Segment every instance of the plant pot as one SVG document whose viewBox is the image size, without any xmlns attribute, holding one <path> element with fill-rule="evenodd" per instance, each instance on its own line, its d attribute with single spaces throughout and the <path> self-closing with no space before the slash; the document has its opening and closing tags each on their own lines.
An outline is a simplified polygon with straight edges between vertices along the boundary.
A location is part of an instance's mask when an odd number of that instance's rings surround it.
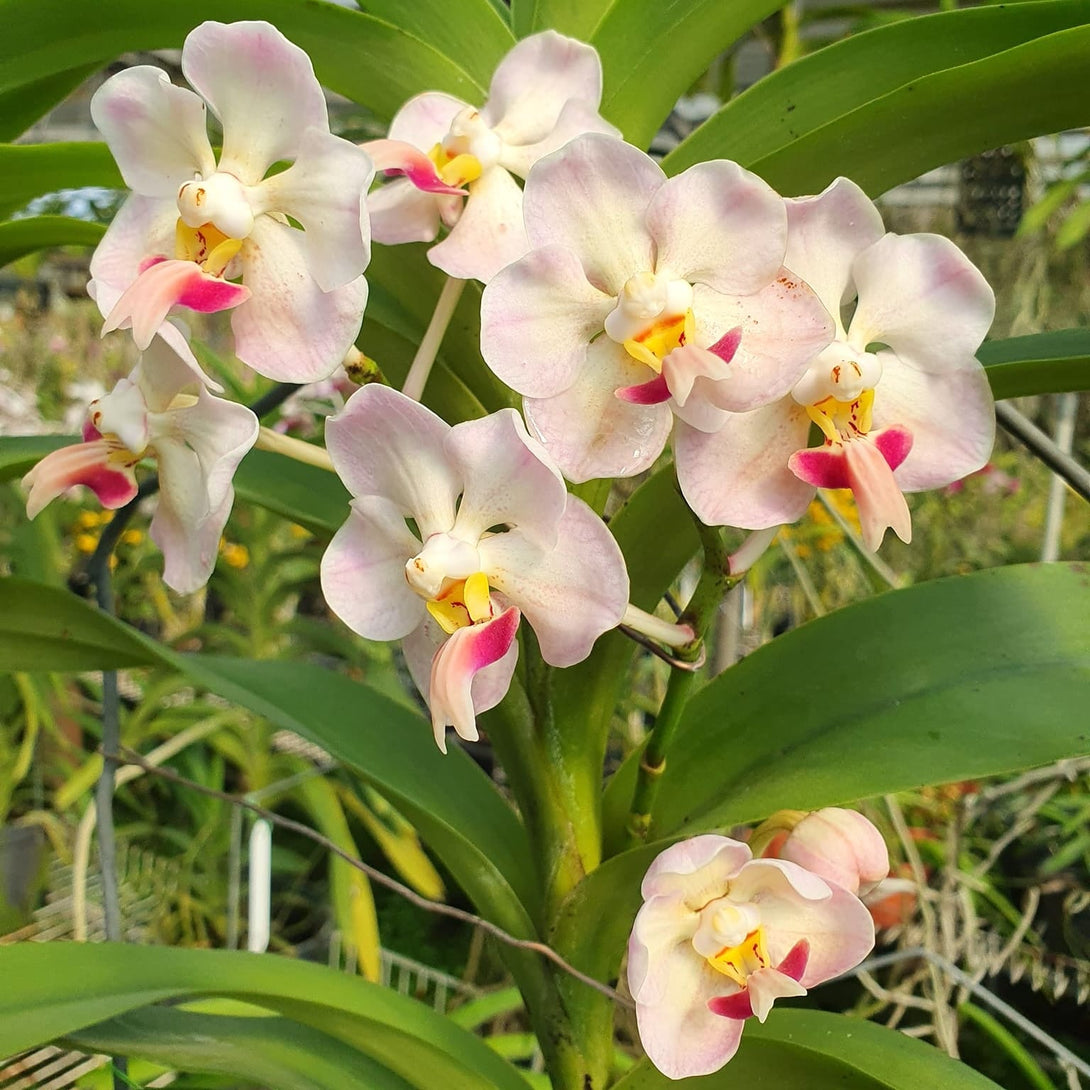
<svg viewBox="0 0 1090 1090">
<path fill-rule="evenodd" d="M 9 826 L 0 827 L 0 937 L 27 924 L 46 887 L 48 872 L 47 839 L 39 826 Z"/>
</svg>

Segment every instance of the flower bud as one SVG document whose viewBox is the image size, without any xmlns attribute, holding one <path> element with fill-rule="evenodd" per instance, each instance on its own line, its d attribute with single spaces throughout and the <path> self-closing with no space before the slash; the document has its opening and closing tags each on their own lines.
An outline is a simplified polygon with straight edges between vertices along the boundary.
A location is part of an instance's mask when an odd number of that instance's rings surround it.
<svg viewBox="0 0 1090 1090">
<path fill-rule="evenodd" d="M 888 851 L 882 835 L 869 820 L 856 810 L 828 807 L 809 813 L 798 822 L 775 851 L 779 858 L 791 861 L 853 893 L 863 895 L 889 874 Z"/>
</svg>

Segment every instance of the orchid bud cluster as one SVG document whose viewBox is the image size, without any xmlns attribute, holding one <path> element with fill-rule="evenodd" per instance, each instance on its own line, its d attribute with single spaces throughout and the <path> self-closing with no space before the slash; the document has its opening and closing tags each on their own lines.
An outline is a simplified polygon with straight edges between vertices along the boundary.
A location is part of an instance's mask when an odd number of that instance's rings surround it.
<svg viewBox="0 0 1090 1090">
<path fill-rule="evenodd" d="M 189 34 L 181 55 L 187 90 L 153 67 L 134 67 L 110 78 L 92 99 L 92 114 L 132 191 L 92 257 L 90 289 L 109 331 L 128 330 L 143 355 L 131 374 L 90 407 L 82 444 L 50 454 L 26 476 L 31 516 L 70 485 L 85 484 L 110 508 L 135 498 L 137 465 L 155 459 L 161 494 L 151 533 L 165 555 L 165 582 L 184 593 L 207 582 L 233 498 L 232 475 L 260 431 L 252 411 L 222 398 L 193 355 L 178 313 L 229 311 L 237 358 L 267 378 L 301 384 L 327 379 L 354 348 L 364 314 L 371 243 L 429 242 L 428 260 L 450 277 L 482 281 L 481 352 L 489 368 L 522 397 L 522 415 L 511 408 L 452 426 L 409 396 L 376 384 L 358 390 L 325 429 L 329 456 L 352 496 L 351 513 L 324 555 L 320 579 L 330 608 L 363 638 L 399 641 L 442 750 L 449 725 L 464 739 L 477 738 L 476 716 L 503 700 L 515 671 L 522 620 L 532 628 L 544 662 L 562 668 L 586 659 L 598 637 L 624 621 L 637 627 L 623 555 L 605 522 L 565 484 L 643 473 L 671 446 L 681 492 L 699 520 L 757 532 L 738 555 L 748 565 L 782 525 L 800 518 L 818 487 L 853 491 L 867 548 L 877 550 L 888 527 L 907 542 L 912 533 L 905 493 L 945 486 L 985 465 L 993 442 L 994 404 L 976 351 L 992 321 L 995 299 L 983 276 L 950 241 L 931 234 L 889 235 L 868 196 L 843 177 L 815 196 L 784 199 L 756 175 L 725 159 L 701 163 L 672 178 L 599 115 L 603 71 L 593 48 L 549 30 L 521 40 L 501 62 L 481 105 L 433 92 L 413 97 L 393 119 L 387 137 L 358 147 L 330 133 L 324 95 L 306 55 L 266 22 L 204 23 Z M 857 964 L 873 945 L 872 919 L 860 898 L 889 870 L 882 839 L 860 814 L 826 809 L 758 838 L 765 856 L 728 837 L 703 835 L 665 850 L 648 872 L 628 954 L 643 1046 L 671 1078 L 712 1072 L 733 1055 L 745 1020 Z M 700 634 L 660 622 L 647 635 L 683 646 Z M 218 158 L 206 130 L 208 109 L 223 127 Z"/>
</svg>

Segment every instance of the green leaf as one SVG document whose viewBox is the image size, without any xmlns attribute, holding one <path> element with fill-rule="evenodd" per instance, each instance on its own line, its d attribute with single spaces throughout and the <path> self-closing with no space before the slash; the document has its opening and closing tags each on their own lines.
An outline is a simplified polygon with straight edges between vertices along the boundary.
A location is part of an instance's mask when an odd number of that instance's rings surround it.
<svg viewBox="0 0 1090 1090">
<path fill-rule="evenodd" d="M 654 835 L 689 833 L 759 819 L 780 808 L 810 809 L 886 792 L 1007 772 L 1090 752 L 1090 732 L 1084 711 L 1090 701 L 1090 646 L 1086 623 L 1090 612 L 1090 570 L 1079 564 L 1013 566 L 943 579 L 880 595 L 815 620 L 763 646 L 707 685 L 690 702 L 667 760 L 653 819 Z"/>
<path fill-rule="evenodd" d="M 985 367 L 996 400 L 1048 393 L 1077 392 L 1090 389 L 1090 329 L 1070 329 L 1001 340 L 985 342 L 978 351 L 977 355 Z"/>
<path fill-rule="evenodd" d="M 219 951 L 104 944 L 30 943 L 0 947 L 0 1055 L 13 1054 L 159 1001 L 219 996 L 238 999 L 275 1011 L 349 1045 L 422 1090 L 440 1085 L 449 1090 L 527 1090 L 521 1076 L 482 1042 L 426 1006 L 396 992 L 321 966 L 275 956 Z"/>
<path fill-rule="evenodd" d="M 444 757 L 434 744 L 430 727 L 420 715 L 367 686 L 308 663 L 240 660 L 200 655 L 171 655 L 171 661 L 197 683 L 285 728 L 299 733 L 353 767 L 408 818 L 452 872 L 474 902 L 504 928 L 528 936 L 532 931 L 522 905 L 532 889 L 530 854 L 523 827 L 488 778 L 463 750 L 455 748 Z"/>
<path fill-rule="evenodd" d="M 180 48 L 187 33 L 207 18 L 225 21 L 265 18 L 311 56 L 319 79 L 330 89 L 348 97 L 384 117 L 390 117 L 412 95 L 425 90 L 441 90 L 470 101 L 482 101 L 492 66 L 492 54 L 487 48 L 452 59 L 433 45 L 379 18 L 329 3 L 294 0 L 192 0 L 185 4 L 147 4 L 140 0 L 98 0 L 93 4 L 72 4 L 67 0 L 0 0 L 0 17 L 6 30 L 0 48 L 0 93 L 88 64 L 103 64 L 126 52 Z"/>
<path fill-rule="evenodd" d="M 0 224 L 0 266 L 8 264 L 28 254 L 53 247 L 71 245 L 95 247 L 105 232 L 105 227 L 100 224 L 70 217 L 52 215 L 12 220 Z"/>
<path fill-rule="evenodd" d="M 998 1090 L 997 1085 L 965 1064 L 952 1059 L 933 1046 L 908 1037 L 899 1032 L 849 1016 L 802 1009 L 776 1009 L 765 1024 L 748 1021 L 738 1053 L 721 1071 L 700 1079 L 698 1084 L 711 1090 L 783 1090 L 784 1086 L 809 1090 L 917 1090 L 928 1085 L 949 1090 Z M 677 1085 L 645 1062 L 614 1084 L 614 1090 L 664 1090 Z"/>
<path fill-rule="evenodd" d="M 157 660 L 152 645 L 126 626 L 66 590 L 10 578 L 0 579 L 0 671 L 76 671 L 146 665 Z"/>
<path fill-rule="evenodd" d="M 1037 0 L 944 12 L 909 20 L 853 36 L 774 72 L 728 103 L 668 156 L 662 165 L 671 175 L 705 159 L 734 158 L 787 194 L 817 192 L 840 173 L 849 176 L 873 195 L 943 163 L 1032 135 L 1086 124 L 1090 111 L 1079 89 L 1085 86 L 1085 62 L 1090 4 L 1085 0 Z"/>
<path fill-rule="evenodd" d="M 612 0 L 511 0 L 511 18 L 516 36 L 521 38 L 535 32 L 549 28 L 584 41 L 589 41 L 604 11 L 608 9 Z"/>
<path fill-rule="evenodd" d="M 39 80 L 35 80 L 0 94 L 0 140 L 9 141 L 21 135 L 73 91 L 98 69 L 98 65 L 87 65 L 68 71 L 62 71 Z"/>
<path fill-rule="evenodd" d="M 188 1012 L 177 1008 L 145 1007 L 69 1034 L 67 1042 L 84 1051 L 143 1058 L 170 1068 L 245 1078 L 247 1085 L 258 1084 L 274 1090 L 357 1090 L 361 1085 L 374 1090 L 410 1090 L 414 1085 L 340 1040 L 281 1017 L 230 1016 Z"/>
<path fill-rule="evenodd" d="M 102 143 L 87 142 L 31 145 L 0 145 L 0 215 L 5 216 L 20 209 L 36 197 L 62 189 L 89 186 L 121 189 L 125 187 L 109 149 Z"/>
<path fill-rule="evenodd" d="M 27 472 L 45 455 L 59 448 L 80 441 L 74 436 L 49 436 L 8 436 L 0 437 L 0 481 L 21 477 Z"/>
<path fill-rule="evenodd" d="M 331 536 L 347 519 L 349 511 L 349 494 L 335 473 L 302 463 L 281 454 L 253 449 L 243 460 L 233 480 L 237 498 L 256 504 L 281 515 L 323 537 Z"/>
<path fill-rule="evenodd" d="M 459 0 L 455 7 L 446 0 L 413 0 L 412 4 L 400 0 L 363 0 L 360 6 L 367 14 L 375 16 L 413 35 L 459 63 L 475 76 L 483 86 L 488 87 L 493 71 L 505 54 L 515 44 L 515 38 L 506 19 L 489 0 Z M 481 105 L 483 98 L 473 104 Z"/>
<path fill-rule="evenodd" d="M 620 128 L 626 140 L 640 147 L 646 147 L 681 95 L 705 72 L 713 60 L 752 26 L 782 6 L 782 0 L 675 0 L 671 4 L 656 0 L 613 0 L 598 22 L 589 40 L 600 52 L 605 77 L 601 114 Z"/>
</svg>

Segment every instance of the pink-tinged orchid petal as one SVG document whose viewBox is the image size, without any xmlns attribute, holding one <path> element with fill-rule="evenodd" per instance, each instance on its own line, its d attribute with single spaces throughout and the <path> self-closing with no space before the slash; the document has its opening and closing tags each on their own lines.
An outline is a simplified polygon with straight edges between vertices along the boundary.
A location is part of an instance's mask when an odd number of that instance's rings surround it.
<svg viewBox="0 0 1090 1090">
<path fill-rule="evenodd" d="M 427 152 L 445 137 L 454 119 L 468 104 L 452 96 L 438 92 L 425 92 L 410 99 L 404 104 L 391 121 L 388 134 L 390 140 L 405 142 Z"/>
<path fill-rule="evenodd" d="M 490 85 L 488 100 L 481 109 L 482 120 L 507 143 L 521 145 L 538 143 L 554 129 L 566 104 L 575 99 L 596 108 L 600 101 L 602 90 L 602 68 L 597 52 L 590 46 L 549 29 L 523 39 L 510 50 L 496 68 Z"/>
<path fill-rule="evenodd" d="M 665 405 L 636 405 L 616 397 L 615 390 L 636 384 L 632 381 L 650 375 L 650 369 L 630 358 L 620 346 L 603 336 L 588 347 L 586 365 L 580 368 L 574 383 L 565 391 L 549 399 L 524 398 L 523 410 L 530 427 L 568 480 L 576 483 L 591 479 L 618 476 L 631 476 L 649 467 L 663 450 L 670 431 L 673 416 Z"/>
<path fill-rule="evenodd" d="M 677 944 L 669 953 L 652 960 L 649 971 L 656 978 L 655 990 L 662 998 L 654 1004 L 637 1003 L 637 1022 L 640 1041 L 648 1057 L 660 1072 L 673 1080 L 709 1074 L 719 1069 L 733 1057 L 740 1043 L 744 1022 L 724 1019 L 709 1010 L 708 1003 L 721 987 L 726 978 L 709 967 L 703 959 L 694 956 L 688 944 Z M 646 905 L 641 913 L 652 906 Z"/>
<path fill-rule="evenodd" d="M 850 343 L 859 350 L 875 342 L 891 347 L 903 364 L 933 374 L 966 368 L 991 325 L 995 309 L 994 293 L 980 272 L 951 240 L 934 234 L 887 235 L 857 256 L 851 270 L 860 298 L 849 329 Z"/>
<path fill-rule="evenodd" d="M 788 459 L 807 440 L 810 422 L 804 409 L 785 398 L 774 404 L 742 414 L 732 414 L 718 432 L 706 433 L 679 421 L 675 430 L 674 448 L 680 487 L 690 507 L 707 525 L 728 525 L 748 529 L 763 529 L 797 521 L 813 497 L 813 487 L 800 480 L 788 469 Z"/>
<path fill-rule="evenodd" d="M 644 221 L 647 205 L 666 177 L 653 159 L 622 141 L 604 135 L 590 134 L 579 137 L 540 161 L 531 172 L 526 184 L 524 210 L 527 236 L 534 247 L 555 244 L 567 247 L 577 255 L 589 283 L 616 298 L 631 275 L 654 268 L 653 241 Z"/>
<path fill-rule="evenodd" d="M 587 352 L 591 339 L 602 330 L 605 318 L 616 302 L 588 282 L 575 253 L 561 246 L 542 246 L 502 270 L 486 285 L 481 302 L 481 351 L 486 362 L 499 378 L 526 396 L 538 398 L 555 396 L 571 386 L 587 365 Z"/>
<path fill-rule="evenodd" d="M 780 964 L 800 940 L 809 943 L 809 956 L 799 982 L 807 988 L 845 972 L 861 962 L 874 946 L 874 927 L 869 912 L 859 899 L 841 887 L 827 882 L 791 862 L 769 859 L 752 860 L 731 884 L 729 898 L 743 904 L 759 897 L 762 924 L 766 927 L 768 951 L 773 964 Z"/>
<path fill-rule="evenodd" d="M 206 131 L 205 104 L 193 91 L 173 86 L 164 70 L 149 66 L 137 66 L 122 71 L 103 84 L 92 98 L 90 105 L 92 119 L 109 146 L 127 186 L 141 195 L 174 201 L 180 185 L 193 179 L 195 174 L 205 175 L 215 170 L 215 161 Z"/>
<path fill-rule="evenodd" d="M 746 1010 L 764 1023 L 776 999 L 803 996 L 807 990 L 792 977 L 776 969 L 768 968 L 751 973 L 748 979 L 746 991 L 730 997 L 711 999 L 708 1007 L 713 1013 L 729 1018 L 746 1017 L 750 1015 L 729 1012 Z"/>
<path fill-rule="evenodd" d="M 882 352 L 883 376 L 875 396 L 873 425 L 876 429 L 902 425 L 913 437 L 913 447 L 895 473 L 897 484 L 905 493 L 945 486 L 981 468 L 988 462 L 994 441 L 995 421 L 994 401 L 984 368 L 974 361 L 963 369 L 943 374 L 927 374 L 898 362 L 892 353 Z"/>
<path fill-rule="evenodd" d="M 178 217 L 176 202 L 131 195 L 121 206 L 93 254 L 90 263 L 91 283 L 87 290 L 104 315 L 110 313 L 122 293 L 132 285 L 150 256 L 155 255 L 165 257 L 174 253 L 176 224 Z"/>
<path fill-rule="evenodd" d="M 680 346 L 665 357 L 662 364 L 662 377 L 677 406 L 684 408 L 692 395 L 718 408 L 729 409 L 732 402 L 729 392 L 729 385 L 732 373 L 729 365 L 741 341 L 741 327 L 730 331 L 714 345 L 707 349 L 688 344 Z"/>
<path fill-rule="evenodd" d="M 212 313 L 240 306 L 252 297 L 250 289 L 204 272 L 195 262 L 175 259 L 157 259 L 140 273 L 134 282 L 121 296 L 104 321 L 102 335 L 120 328 L 131 328 L 136 346 L 146 350 L 175 305 L 203 313 Z"/>
<path fill-rule="evenodd" d="M 641 384 L 618 388 L 615 392 L 615 396 L 624 401 L 638 405 L 653 405 L 663 403 L 671 399 L 671 391 L 665 376 L 660 374 L 649 381 Z"/>
<path fill-rule="evenodd" d="M 425 603 L 413 591 L 405 579 L 405 563 L 420 550 L 420 543 L 407 528 L 403 514 L 388 500 L 374 495 L 354 498 L 350 516 L 334 536 L 321 561 L 321 581 L 323 594 L 334 613 L 355 632 L 367 639 L 380 640 L 404 639 L 420 625 L 425 614 Z"/>
<path fill-rule="evenodd" d="M 702 834 L 674 844 L 656 857 L 642 880 L 641 895 L 646 900 L 659 897 L 676 897 L 690 894 L 696 906 L 719 895 L 724 887 L 752 858 L 752 852 L 745 843 L 716 834 Z M 692 875 L 699 875 L 699 880 L 694 882 Z"/>
<path fill-rule="evenodd" d="M 766 286 L 777 275 L 786 249 L 787 219 L 781 198 L 764 181 L 731 161 L 703 162 L 668 180 L 657 190 L 648 207 L 645 220 L 656 245 L 655 269 L 658 274 L 698 282 L 729 295 L 747 295 Z"/>
<path fill-rule="evenodd" d="M 892 428 L 883 434 L 885 440 L 879 443 L 879 434 L 851 439 L 844 443 L 796 452 L 789 461 L 789 468 L 801 479 L 818 487 L 833 488 L 850 487 L 856 502 L 864 542 L 871 551 L 877 551 L 888 526 L 906 543 L 911 542 L 911 517 L 901 489 L 894 478 L 892 461 L 899 465 L 911 450 L 912 437 L 905 428 Z"/>
<path fill-rule="evenodd" d="M 810 286 L 831 315 L 839 321 L 840 308 L 857 294 L 851 286 L 852 264 L 856 256 L 883 236 L 884 228 L 880 214 L 868 197 L 854 182 L 842 177 L 829 185 L 820 195 L 787 199 L 788 228 L 787 251 L 783 264 Z"/>
<path fill-rule="evenodd" d="M 742 574 L 749 570 L 772 544 L 781 528 L 780 526 L 773 526 L 749 533 L 741 545 L 728 558 L 728 571 L 733 577 Z"/>
<path fill-rule="evenodd" d="M 551 549 L 555 546 L 568 495 L 562 477 L 538 442 L 529 435 L 518 413 L 512 409 L 505 409 L 481 419 L 464 422 L 453 427 L 446 437 L 445 446 L 449 460 L 458 470 L 465 485 L 453 532 L 466 541 L 478 541 L 492 526 L 505 525 L 538 549 Z"/>
<path fill-rule="evenodd" d="M 565 667 L 585 659 L 598 636 L 618 625 L 628 603 L 629 582 L 620 548 L 600 518 L 581 501 L 569 495 L 564 513 L 558 524 L 556 546 L 544 552 L 516 531 L 486 537 L 478 544 L 483 568 L 489 573 L 489 583 L 509 601 L 520 608 L 537 635 L 543 659 L 554 666 Z"/>
<path fill-rule="evenodd" d="M 116 437 L 122 447 L 135 454 L 142 454 L 149 442 L 148 406 L 143 391 L 130 377 L 120 380 L 110 392 L 92 402 L 89 408 L 89 422 L 95 435 L 108 435 Z"/>
<path fill-rule="evenodd" d="M 251 234 L 242 245 L 243 279 L 252 291 L 252 297 L 233 312 L 232 321 L 237 357 L 264 375 L 279 381 L 306 383 L 326 378 L 341 362 L 359 331 L 368 288 L 362 276 L 334 291 L 323 292 L 311 276 L 302 232 L 263 215 L 256 220 Z"/>
<path fill-rule="evenodd" d="M 504 267 L 524 255 L 529 248 L 523 223 L 523 193 L 511 175 L 500 167 L 491 167 L 469 186 L 469 199 L 447 238 L 428 250 L 427 255 L 431 264 L 453 277 L 461 279 L 474 279 L 487 283 Z"/>
<path fill-rule="evenodd" d="M 430 701 L 431 676 L 434 659 L 449 638 L 432 617 L 427 616 L 424 622 L 402 642 L 402 649 L 413 681 L 426 703 Z M 518 640 L 513 640 L 506 654 L 498 661 L 476 672 L 472 680 L 471 693 L 475 713 L 480 714 L 498 705 L 509 690 L 519 652 Z M 445 737 L 437 741 L 442 752 L 445 752 Z"/>
<path fill-rule="evenodd" d="M 307 128 L 314 127 L 329 132 L 325 98 L 307 54 L 266 21 L 242 21 L 226 24 L 207 20 L 188 35 L 182 49 L 182 70 L 189 84 L 205 99 L 223 125 L 223 144 L 218 169 L 236 176 L 244 185 L 257 185 L 274 162 L 296 157 Z"/>
<path fill-rule="evenodd" d="M 463 489 L 462 481 L 448 461 L 445 444 L 449 426 L 428 409 L 397 391 L 378 385 L 368 385 L 353 394 L 342 411 L 327 420 L 326 445 L 339 475 L 353 496 L 381 496 L 395 504 L 403 516 L 415 519 L 422 538 L 448 531 L 454 526 L 457 500 Z"/>
<path fill-rule="evenodd" d="M 475 720 L 476 708 L 472 688 L 474 679 L 479 672 L 501 661 L 508 655 L 514 642 L 520 618 L 519 609 L 511 607 L 491 620 L 457 629 L 437 652 L 432 664 L 429 692 L 429 703 L 436 742 L 442 752 L 446 753 L 445 728 L 452 725 L 461 739 L 474 742 L 479 737 Z"/>
<path fill-rule="evenodd" d="M 791 831 L 777 852 L 778 857 L 792 862 L 857 895 L 866 894 L 889 874 L 889 854 L 884 838 L 871 822 L 858 811 L 834 807 L 828 807 L 807 814 Z"/>
<path fill-rule="evenodd" d="M 139 387 L 148 411 L 152 413 L 165 413 L 177 395 L 188 388 L 191 393 L 198 393 L 201 386 L 213 392 L 222 392 L 222 387 L 203 372 L 181 330 L 167 323 L 142 355 L 137 372 Z M 179 346 L 162 335 L 169 330 L 177 334 L 180 341 Z"/>
<path fill-rule="evenodd" d="M 308 129 L 303 135 L 296 160 L 290 167 L 262 183 L 258 190 L 260 201 L 253 211 L 272 211 L 289 215 L 300 223 L 304 230 L 301 243 L 307 258 L 308 269 L 321 290 L 327 292 L 354 282 L 367 266 L 370 256 L 370 230 L 368 218 L 363 212 L 363 198 L 375 174 L 370 159 L 364 151 L 349 142 L 320 129 Z"/>
<path fill-rule="evenodd" d="M 231 487 L 216 509 L 210 510 L 196 527 L 187 524 L 180 519 L 171 505 L 161 497 L 149 527 L 149 535 L 164 555 L 163 581 L 177 593 L 188 594 L 200 589 L 208 581 L 216 562 L 219 543 L 233 504 L 234 493 Z"/>
<path fill-rule="evenodd" d="M 375 172 L 390 175 L 404 175 L 416 189 L 431 193 L 450 194 L 464 197 L 467 193 L 466 189 L 450 185 L 442 180 L 432 159 L 423 151 L 408 142 L 388 139 L 380 139 L 367 142 L 359 146 L 372 160 Z"/>
<path fill-rule="evenodd" d="M 833 332 L 831 319 L 813 292 L 797 277 L 782 268 L 774 281 L 755 293 L 744 296 L 723 295 L 701 285 L 694 289 L 693 309 L 696 320 L 696 341 L 703 344 L 722 337 L 727 330 L 741 329 L 743 335 L 730 363 L 730 380 L 716 385 L 716 406 L 740 413 L 766 405 L 788 393 L 803 374 L 810 360 L 830 342 Z"/>
<path fill-rule="evenodd" d="M 598 113 L 597 104 L 572 99 L 564 106 L 554 127 L 538 142 L 526 144 L 504 144 L 500 152 L 499 165 L 525 179 L 534 165 L 542 158 L 558 150 L 572 140 L 585 133 L 597 133 L 620 139 L 621 131 L 604 120 Z"/>
<path fill-rule="evenodd" d="M 419 190 L 407 179 L 396 179 L 373 190 L 365 197 L 373 241 L 386 245 L 396 245 L 409 242 L 431 242 L 437 237 L 440 225 L 440 203 L 434 194 Z"/>
<path fill-rule="evenodd" d="M 132 467 L 112 461 L 110 456 L 118 450 L 116 446 L 103 438 L 59 448 L 42 458 L 22 479 L 23 487 L 29 489 L 27 504 L 27 517 L 32 520 L 54 499 L 71 487 L 82 485 L 92 490 L 104 508 L 115 509 L 123 506 L 137 496 L 137 486 Z"/>
</svg>

